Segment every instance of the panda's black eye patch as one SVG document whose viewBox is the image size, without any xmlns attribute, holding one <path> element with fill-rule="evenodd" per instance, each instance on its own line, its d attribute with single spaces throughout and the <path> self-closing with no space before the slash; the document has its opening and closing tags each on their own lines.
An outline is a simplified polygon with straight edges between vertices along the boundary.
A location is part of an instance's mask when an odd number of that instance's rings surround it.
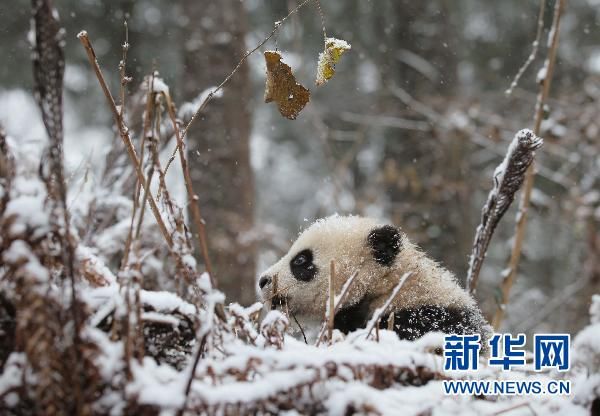
<svg viewBox="0 0 600 416">
<path fill-rule="evenodd" d="M 290 262 L 290 268 L 293 275 L 297 280 L 303 281 L 307 282 L 313 279 L 316 275 L 318 271 L 317 266 L 313 262 L 313 252 L 309 249 L 305 249 L 296 254 Z"/>
<path fill-rule="evenodd" d="M 386 225 L 370 231 L 367 240 L 372 252 L 374 258 L 376 262 L 384 266 L 391 266 L 400 250 L 402 245 L 400 232 L 394 226 Z"/>
<path fill-rule="evenodd" d="M 294 266 L 301 266 L 308 262 L 308 259 L 306 255 L 304 254 L 299 254 L 294 258 L 293 263 Z"/>
</svg>

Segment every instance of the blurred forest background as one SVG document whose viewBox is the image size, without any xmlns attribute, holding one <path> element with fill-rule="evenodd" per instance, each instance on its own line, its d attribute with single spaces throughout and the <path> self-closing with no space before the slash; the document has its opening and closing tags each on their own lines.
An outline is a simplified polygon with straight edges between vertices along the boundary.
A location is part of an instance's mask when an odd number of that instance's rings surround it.
<svg viewBox="0 0 600 416">
<path fill-rule="evenodd" d="M 190 129 L 188 148 L 192 173 L 208 229 L 209 247 L 217 278 L 229 301 L 254 302 L 255 280 L 261 269 L 286 251 L 299 230 L 317 218 L 335 213 L 352 213 L 383 218 L 402 226 L 409 236 L 464 281 L 473 237 L 495 168 L 500 163 L 515 132 L 532 124 L 537 85 L 536 76 L 545 55 L 546 32 L 537 58 L 510 97 L 504 93 L 531 50 L 539 7 L 538 1 L 433 0 L 425 2 L 408 1 L 324 0 L 322 4 L 328 34 L 349 41 L 353 50 L 344 56 L 334 79 L 321 89 L 313 87 L 317 57 L 323 46 L 321 19 L 312 3 L 290 18 L 264 47 L 282 49 L 298 80 L 311 89 L 311 101 L 295 121 L 284 120 L 273 105 L 263 104 L 264 60 L 261 53 L 254 53 Z M 221 0 L 139 1 L 66 0 L 54 3 L 67 30 L 65 91 L 66 163 L 70 185 L 69 204 L 74 210 L 87 191 L 118 180 L 125 189 L 131 176 L 125 170 L 118 179 L 105 174 L 107 165 L 119 162 L 119 154 L 109 152 L 116 137 L 111 116 L 76 34 L 87 29 L 114 93 L 119 90 L 118 68 L 126 18 L 129 28 L 128 74 L 134 78 L 129 87 L 134 104 L 145 75 L 159 71 L 183 114 L 205 90 L 217 85 L 230 73 L 246 50 L 254 48 L 272 29 L 274 23 L 298 5 L 298 1 Z M 540 132 L 546 143 L 536 158 L 538 169 L 521 263 L 504 327 L 513 332 L 576 331 L 587 324 L 591 293 L 600 293 L 600 0 L 569 0 L 561 25 L 560 43 L 547 116 Z M 46 136 L 31 92 L 32 82 L 28 40 L 30 9 L 27 0 L 0 3 L 0 124 L 23 145 L 38 149 Z M 488 317 L 496 308 L 497 289 L 509 256 L 516 209 L 516 202 L 494 235 L 477 294 Z M 141 115 L 131 111 L 129 125 L 140 130 Z M 126 227 L 120 227 L 111 238 L 125 240 Z M 553 8 L 549 3 L 544 17 L 548 28 Z M 124 212 L 119 219 L 129 224 L 131 212 Z M 185 200 L 183 183 L 178 185 L 180 202 Z"/>
</svg>

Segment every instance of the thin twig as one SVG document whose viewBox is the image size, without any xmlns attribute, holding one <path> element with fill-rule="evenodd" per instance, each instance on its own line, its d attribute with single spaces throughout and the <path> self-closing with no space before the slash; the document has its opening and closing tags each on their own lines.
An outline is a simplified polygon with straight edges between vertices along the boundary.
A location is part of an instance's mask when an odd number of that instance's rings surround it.
<svg viewBox="0 0 600 416">
<path fill-rule="evenodd" d="M 193 122 L 199 114 L 206 106 L 217 92 L 221 90 L 229 81 L 249 56 L 262 47 L 277 31 L 284 22 L 291 16 L 297 12 L 311 0 L 305 0 L 291 11 L 283 18 L 275 23 L 273 30 L 256 46 L 251 51 L 247 51 L 232 71 L 206 98 L 200 105 L 186 126 L 182 135 L 182 139 L 185 138 L 190 127 Z"/>
<path fill-rule="evenodd" d="M 92 66 L 112 112 L 121 137 L 123 141 L 130 159 L 134 165 L 138 180 L 144 187 L 146 186 L 145 177 L 130 137 L 129 130 L 120 115 L 113 98 L 107 85 L 101 70 L 94 50 L 89 39 L 86 31 L 82 31 L 77 35 L 85 49 L 89 60 Z M 152 211 L 161 232 L 167 243 L 170 249 L 173 247 L 173 241 L 165 224 L 162 218 L 159 210 L 152 195 L 148 200 Z"/>
<path fill-rule="evenodd" d="M 220 90 L 225 86 L 244 63 L 248 57 L 258 50 L 268 41 L 274 36 L 284 22 L 308 3 L 314 0 L 304 0 L 284 17 L 280 21 L 275 22 L 274 27 L 270 33 L 250 51 L 247 51 L 234 68 L 218 86 L 213 89 L 201 103 L 185 127 L 181 135 L 181 140 L 183 141 L 187 135 L 189 129 L 194 121 L 197 117 Z M 175 148 L 172 157 L 174 157 L 177 150 Z M 169 165 L 166 166 L 165 173 L 168 169 Z"/>
<path fill-rule="evenodd" d="M 303 329 L 295 315 L 296 314 L 291 313 L 290 314 L 299 328 L 303 337 L 305 344 L 308 344 L 306 335 Z"/>
<path fill-rule="evenodd" d="M 133 239 L 133 230 L 139 202 L 139 187 L 141 186 L 137 180 L 136 182 L 136 188 L 133 195 L 133 200 L 132 217 L 125 244 L 124 251 L 121 263 L 121 271 L 125 268 L 128 263 L 131 246 Z M 125 88 L 126 64 L 127 52 L 129 47 L 128 38 L 128 27 L 125 20 L 125 42 L 123 45 L 123 49 L 122 60 L 119 64 L 121 83 L 120 89 L 121 93 L 121 102 L 120 117 L 123 118 L 125 102 Z M 146 119 L 148 116 L 149 108 L 149 103 L 147 102 L 146 111 L 144 114 L 144 130 L 146 127 Z M 143 154 L 141 158 L 143 160 Z"/>
<path fill-rule="evenodd" d="M 120 116 L 122 119 L 124 115 L 125 103 L 126 85 L 129 81 L 126 75 L 126 67 L 127 53 L 129 48 L 129 44 L 128 27 L 126 19 L 124 22 L 125 37 L 125 41 L 122 46 L 122 59 L 119 64 L 120 80 Z"/>
<path fill-rule="evenodd" d="M 323 34 L 324 42 L 325 44 L 326 42 L 327 37 L 326 28 L 325 17 L 323 12 L 320 0 L 315 0 L 320 17 L 321 21 Z"/>
<path fill-rule="evenodd" d="M 339 295 L 336 298 L 334 309 L 334 315 L 338 312 L 341 307 L 344 303 L 351 287 L 355 279 L 358 275 L 358 271 L 355 271 L 351 276 L 345 283 L 342 288 Z M 326 322 L 323 322 L 318 336 L 315 344 L 318 348 L 326 332 L 327 328 Z"/>
<path fill-rule="evenodd" d="M 427 122 L 423 121 L 406 119 L 393 116 L 375 115 L 371 115 L 347 112 L 342 112 L 339 116 L 341 120 L 355 124 L 394 128 L 428 132 L 432 130 L 431 125 Z"/>
<path fill-rule="evenodd" d="M 192 215 L 193 220 L 197 233 L 202 255 L 207 273 L 208 272 L 213 288 L 217 287 L 216 282 L 216 278 L 214 277 L 212 267 L 208 253 L 208 246 L 206 236 L 205 221 L 203 220 L 199 204 L 199 198 L 194 191 L 189 167 L 185 156 L 183 140 L 181 134 L 176 118 L 174 107 L 169 95 L 163 92 L 162 94 L 167 102 L 167 111 L 172 122 L 177 142 L 177 147 L 183 172 L 186 189 L 188 197 L 188 202 Z"/>
<path fill-rule="evenodd" d="M 199 363 L 200 359 L 203 354 L 205 347 L 208 333 L 202 337 L 201 342 L 195 356 L 190 375 L 187 381 L 184 396 L 184 401 L 182 405 L 177 414 L 178 416 L 182 416 L 186 408 L 188 399 L 196 370 Z"/>
<path fill-rule="evenodd" d="M 381 316 L 386 312 L 392 302 L 395 298 L 407 279 L 414 273 L 412 271 L 404 273 L 399 282 L 385 302 L 382 307 L 377 308 L 374 313 L 367 326 L 367 333 L 366 338 L 368 339 L 373 329 L 379 321 Z"/>
<path fill-rule="evenodd" d="M 518 85 L 520 79 L 529 66 L 534 60 L 537 54 L 541 37 L 543 30 L 543 23 L 544 19 L 545 7 L 546 0 L 540 0 L 539 13 L 538 12 L 537 29 L 536 37 L 532 45 L 532 50 L 530 54 L 525 62 L 519 70 L 516 75 L 508 89 L 504 92 L 507 96 L 511 95 L 513 91 Z"/>
<path fill-rule="evenodd" d="M 511 288 L 515 279 L 520 259 L 525 232 L 525 228 L 534 180 L 534 165 L 532 164 L 527 171 L 525 179 L 523 192 L 520 201 L 514 238 L 508 267 L 508 271 L 501 284 L 501 298 L 492 323 L 495 330 L 499 329 L 503 319 L 508 302 Z M 534 134 L 538 135 L 543 117 L 544 111 L 544 105 L 549 95 L 550 87 L 557 53 L 560 27 L 560 21 L 565 5 L 565 0 L 556 0 L 553 21 L 550 33 L 548 56 L 544 65 L 546 69 L 537 99 L 534 123 Z"/>
</svg>

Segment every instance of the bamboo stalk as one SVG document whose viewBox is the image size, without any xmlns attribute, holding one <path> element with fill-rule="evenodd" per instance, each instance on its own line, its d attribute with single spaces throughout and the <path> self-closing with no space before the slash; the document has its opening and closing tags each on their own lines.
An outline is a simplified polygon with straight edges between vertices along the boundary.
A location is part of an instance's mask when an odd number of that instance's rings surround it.
<svg viewBox="0 0 600 416">
<path fill-rule="evenodd" d="M 534 180 L 534 163 L 528 169 L 526 173 L 523 192 L 520 201 L 511 254 L 506 274 L 501 284 L 501 299 L 492 321 L 492 324 L 495 330 L 499 329 L 502 323 L 510 296 L 510 292 L 515 279 L 521 255 L 527 219 L 528 210 L 530 203 Z M 551 81 L 554 69 L 558 45 L 560 25 L 560 21 L 566 2 L 565 0 L 556 0 L 555 4 L 553 22 L 550 30 L 550 34 L 548 54 L 545 64 L 546 72 L 542 81 L 536 104 L 534 123 L 534 134 L 539 135 L 540 127 L 543 119 L 544 109 L 544 105 L 549 95 Z"/>
</svg>

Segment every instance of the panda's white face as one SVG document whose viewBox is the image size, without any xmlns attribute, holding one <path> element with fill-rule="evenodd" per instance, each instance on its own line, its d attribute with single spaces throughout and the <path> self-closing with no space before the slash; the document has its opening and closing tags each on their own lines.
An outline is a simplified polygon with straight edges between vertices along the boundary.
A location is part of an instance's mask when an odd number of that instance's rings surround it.
<svg viewBox="0 0 600 416">
<path fill-rule="evenodd" d="M 335 265 L 334 289 L 337 294 L 345 282 L 353 273 L 358 272 L 360 276 L 351 293 L 351 297 L 358 299 L 367 291 L 372 290 L 375 282 L 379 285 L 392 268 L 401 243 L 401 235 L 396 228 L 384 225 L 372 219 L 354 216 L 333 216 L 315 222 L 299 236 L 286 255 L 260 275 L 258 282 L 259 288 L 263 301 L 271 301 L 276 305 L 285 303 L 291 312 L 310 315 L 320 318 L 324 312 L 327 299 L 331 260 Z"/>
</svg>

